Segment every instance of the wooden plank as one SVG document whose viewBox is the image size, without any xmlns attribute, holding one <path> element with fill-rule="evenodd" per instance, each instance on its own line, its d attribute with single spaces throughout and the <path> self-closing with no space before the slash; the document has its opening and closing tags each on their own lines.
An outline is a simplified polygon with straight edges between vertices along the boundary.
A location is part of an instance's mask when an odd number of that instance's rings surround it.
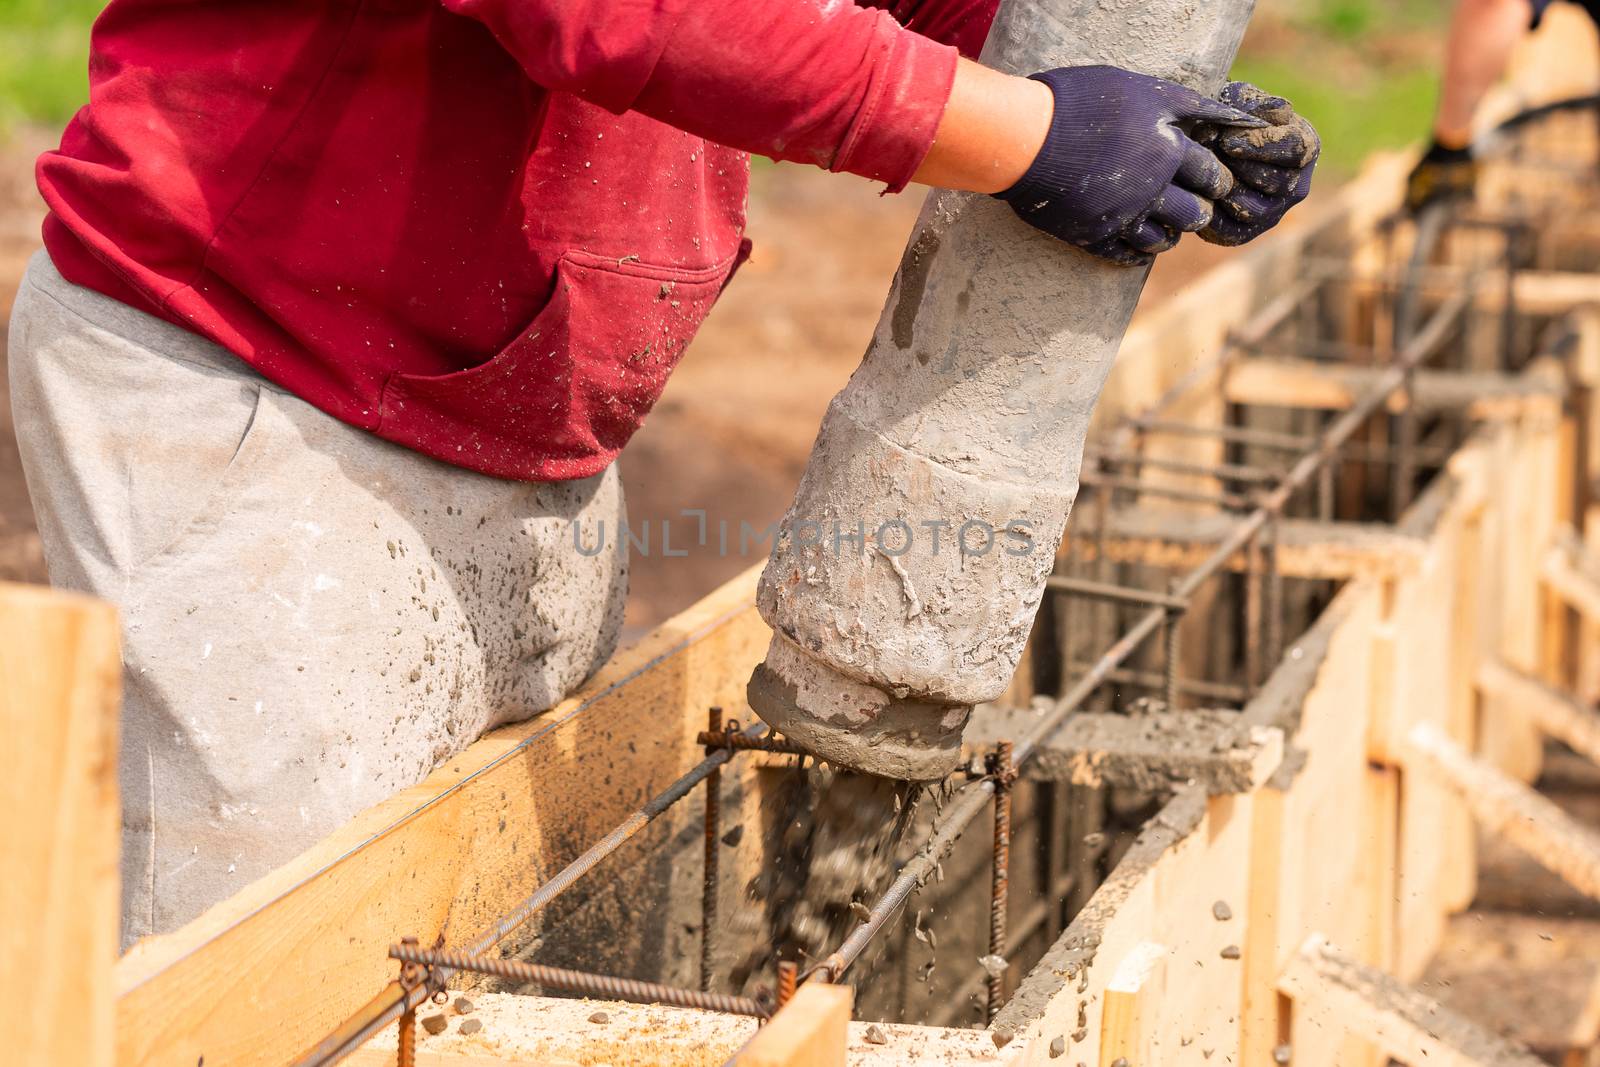
<svg viewBox="0 0 1600 1067">
<path fill-rule="evenodd" d="M 1406 515 L 1406 526 L 1429 530 L 1427 549 L 1417 566 L 1385 583 L 1381 595 L 1383 614 L 1374 630 L 1369 759 L 1401 772 L 1391 780 L 1370 783 L 1388 802 L 1381 817 L 1373 812 L 1371 867 L 1393 873 L 1389 889 L 1369 898 L 1376 912 L 1386 913 L 1387 923 L 1375 923 L 1370 933 L 1384 942 L 1362 957 L 1408 981 L 1421 973 L 1444 935 L 1448 913 L 1470 899 L 1475 830 L 1459 799 L 1432 775 L 1410 773 L 1404 741 L 1408 730 L 1419 722 L 1430 722 L 1460 744 L 1472 743 L 1472 723 L 1470 690 L 1456 684 L 1459 673 L 1469 676 L 1477 655 L 1462 645 L 1458 618 L 1475 603 L 1470 591 L 1478 560 L 1464 567 L 1461 554 L 1476 549 L 1466 530 L 1475 523 L 1479 502 L 1472 484 L 1449 474 L 1436 480 Z M 1357 947 L 1341 933 L 1340 942 Z"/>
<path fill-rule="evenodd" d="M 1373 839 L 1364 832 L 1372 820 L 1397 817 L 1381 797 L 1373 797 L 1367 752 L 1375 668 L 1372 635 L 1384 605 L 1378 582 L 1361 582 L 1345 587 L 1328 611 L 1337 624 L 1326 636 L 1326 652 L 1316 672 L 1315 684 L 1298 708 L 1299 726 L 1289 745 L 1302 759 L 1287 763 L 1271 783 L 1285 794 L 1276 849 L 1280 859 L 1270 954 L 1247 975 L 1258 1003 L 1276 996 L 1276 976 L 1310 930 L 1331 930 L 1366 962 L 1385 950 L 1370 919 L 1376 909 L 1393 905 L 1396 883 L 1375 884 L 1370 871 L 1385 864 L 1383 847 L 1389 836 Z M 1368 1050 L 1336 1041 L 1314 1046 L 1303 1044 L 1295 1048 L 1296 1067 L 1353 1067 L 1368 1061 Z M 1287 1020 L 1292 1031 L 1300 1026 L 1297 1012 Z M 1420 942 L 1428 935 L 1424 929 L 1413 936 Z M 1264 1045 L 1270 1034 L 1256 1039 Z"/>
<path fill-rule="evenodd" d="M 1582 824 L 1530 788 L 1467 753 L 1430 724 L 1418 724 L 1407 738 L 1418 756 L 1461 795 L 1482 827 L 1489 833 L 1498 834 L 1518 845 L 1578 890 L 1600 900 L 1600 834 Z"/>
<path fill-rule="evenodd" d="M 173 933 L 137 945 L 117 964 L 119 1065 L 183 1062 L 261 1064 L 285 1062 L 307 1049 L 385 986 L 396 972 L 385 951 L 397 937 L 412 934 L 427 944 L 448 928 L 449 943 L 464 943 L 704 755 L 694 741 L 711 703 L 742 714 L 745 683 L 771 635 L 752 608 L 756 566 L 614 659 L 580 693 L 535 720 L 495 731 L 443 765 L 423 783 L 373 807 L 292 862 Z M 652 927 L 623 940 L 630 949 L 656 944 L 681 959 L 691 959 L 693 939 L 664 903 Z M 622 885 L 656 871 L 622 854 L 601 873 L 607 883 Z M 699 816 L 695 805 L 681 805 L 657 824 L 663 837 Z M 694 908 L 700 893 L 698 876 L 672 883 Z"/>
<path fill-rule="evenodd" d="M 1579 702 L 1570 695 L 1498 660 L 1489 660 L 1480 667 L 1477 678 L 1479 687 L 1503 702 L 1503 706 L 1529 718 L 1547 735 L 1561 741 L 1593 762 L 1600 764 L 1600 712 Z"/>
<path fill-rule="evenodd" d="M 1387 369 L 1382 367 L 1285 358 L 1255 357 L 1237 362 L 1230 370 L 1225 397 L 1232 403 L 1276 407 L 1341 410 L 1352 406 Z M 1416 373 L 1415 399 L 1421 411 L 1460 410 L 1469 418 L 1483 420 L 1517 418 L 1530 412 L 1543 413 L 1558 411 L 1563 393 L 1562 384 L 1500 373 L 1422 370 Z M 1405 395 L 1397 390 L 1386 405 L 1392 413 L 1405 410 Z"/>
<path fill-rule="evenodd" d="M 1280 967 L 1279 944 L 1287 927 L 1282 911 L 1283 893 L 1292 889 L 1284 876 L 1286 793 L 1270 783 L 1254 796 L 1249 863 L 1248 905 L 1245 919 L 1244 976 L 1239 1037 L 1240 1063 L 1268 1063 L 1288 1022 L 1275 986 Z"/>
<path fill-rule="evenodd" d="M 1491 1033 L 1376 968 L 1370 967 L 1339 951 L 1320 934 L 1312 934 L 1292 958 L 1279 981 L 1279 988 L 1297 1001 L 1296 1048 L 1326 1043 L 1346 1029 L 1368 1038 L 1390 1056 L 1409 1064 L 1426 1064 L 1432 1067 L 1538 1067 L 1543 1063 L 1524 1047 Z"/>
<path fill-rule="evenodd" d="M 1139 1032 L 1152 1036 L 1153 1062 L 1171 1062 L 1183 1047 L 1194 1053 L 1236 1048 L 1243 984 L 1239 946 L 1245 944 L 1244 913 L 1249 875 L 1252 794 L 1210 797 L 1198 785 L 1183 787 L 1145 829 L 1062 935 L 1020 985 L 993 1027 L 1023 1052 L 1024 1062 L 1102 1063 L 1107 1011 L 1115 1011 L 1116 997 L 1106 997 L 1126 961 L 1139 957 L 1142 942 L 1157 942 L 1165 947 L 1165 995 L 1139 998 Z M 1127 1027 L 1112 1021 L 1111 1034 L 1127 1033 Z"/>
<path fill-rule="evenodd" d="M 813 981 L 802 986 L 795 995 L 730 1061 L 738 1067 L 845 1067 L 848 1029 L 854 996 L 850 987 Z"/>
<path fill-rule="evenodd" d="M 120 660 L 117 618 L 110 605 L 44 588 L 0 584 L 0 734 L 11 757 L 0 781 L 0 806 L 8 815 L 0 870 L 0 958 L 0 1032 L 5 1033 L 6 1061 L 26 1065 L 66 1064 L 104 1067 L 114 1062 L 114 998 L 111 971 L 118 952 L 120 915 L 118 866 L 121 828 L 117 775 Z"/>
<path fill-rule="evenodd" d="M 1160 1038 L 1154 1027 L 1158 1017 L 1158 1007 L 1166 992 L 1166 947 L 1152 942 L 1141 942 L 1118 966 L 1106 988 L 1102 1018 L 1100 1067 L 1113 1067 L 1117 1064 L 1147 1064 L 1155 1062 L 1154 1051 Z"/>
<path fill-rule="evenodd" d="M 1341 581 L 1359 577 L 1395 575 L 1417 566 L 1428 546 L 1425 539 L 1379 523 L 1322 522 L 1302 519 L 1285 519 L 1279 523 L 1279 568 L 1284 577 Z M 1113 562 L 1179 569 L 1194 568 L 1209 556 L 1237 521 L 1234 516 L 1213 512 L 1183 512 L 1153 507 L 1114 509 L 1107 521 L 1106 557 Z M 1068 537 L 1061 549 L 1086 562 L 1098 558 L 1095 544 L 1089 537 Z M 1232 571 L 1244 572 L 1247 558 L 1240 551 L 1227 564 Z"/>
</svg>

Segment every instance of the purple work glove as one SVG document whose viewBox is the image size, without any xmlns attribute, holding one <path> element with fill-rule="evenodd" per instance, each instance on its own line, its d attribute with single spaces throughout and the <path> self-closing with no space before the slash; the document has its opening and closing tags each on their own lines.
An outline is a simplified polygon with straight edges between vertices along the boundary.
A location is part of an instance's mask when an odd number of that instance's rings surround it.
<svg viewBox="0 0 1600 1067">
<path fill-rule="evenodd" d="M 1234 246 L 1246 243 L 1275 226 L 1290 209 L 1308 196 L 1321 143 L 1313 127 L 1295 112 L 1287 99 L 1271 95 L 1248 83 L 1231 82 L 1220 93 L 1221 100 L 1264 121 L 1265 127 L 1244 130 L 1211 126 L 1196 129 L 1195 138 L 1214 150 L 1235 178 L 1234 189 L 1217 201 L 1217 213 L 1209 226 L 1199 232 L 1203 239 L 1218 245 Z"/>
<path fill-rule="evenodd" d="M 1192 139 L 1178 125 L 1185 121 L 1252 128 L 1266 128 L 1264 121 L 1174 83 L 1109 66 L 1059 68 L 1031 76 L 1051 87 L 1056 102 L 1050 129 L 1036 159 L 1018 183 L 997 194 L 1027 223 L 1097 256 L 1129 266 L 1148 265 L 1156 254 L 1174 246 L 1183 232 L 1200 231 L 1213 222 L 1212 200 L 1228 193 L 1234 181 L 1215 154 Z"/>
</svg>

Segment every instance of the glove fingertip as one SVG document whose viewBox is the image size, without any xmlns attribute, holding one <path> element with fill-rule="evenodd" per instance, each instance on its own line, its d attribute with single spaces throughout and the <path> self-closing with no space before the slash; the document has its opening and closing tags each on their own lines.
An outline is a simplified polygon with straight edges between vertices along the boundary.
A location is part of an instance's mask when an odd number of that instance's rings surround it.
<svg viewBox="0 0 1600 1067">
<path fill-rule="evenodd" d="M 1267 127 L 1271 124 L 1264 119 L 1241 109 L 1229 107 L 1222 105 L 1220 117 L 1216 120 L 1230 126 L 1254 129 Z"/>
</svg>

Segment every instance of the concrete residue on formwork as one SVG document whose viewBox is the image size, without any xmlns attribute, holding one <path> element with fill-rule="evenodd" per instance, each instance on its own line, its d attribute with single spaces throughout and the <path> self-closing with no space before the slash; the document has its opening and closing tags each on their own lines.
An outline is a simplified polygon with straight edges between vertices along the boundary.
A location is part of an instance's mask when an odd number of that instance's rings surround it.
<svg viewBox="0 0 1600 1067">
<path fill-rule="evenodd" d="M 1211 794 L 1247 792 L 1276 768 L 1281 757 L 1282 733 L 1265 726 L 1240 730 L 1241 712 L 1227 709 L 1193 709 L 1169 713 L 1160 705 L 1151 705 L 1136 714 L 1078 713 L 1070 716 L 1038 745 L 1022 773 L 1028 779 L 1070 782 L 1075 785 L 1124 787 L 1144 792 L 1164 792 L 1190 781 L 1201 783 Z M 1050 701 L 1040 700 L 1030 709 L 978 707 L 965 735 L 965 742 L 974 757 L 1001 739 L 1019 740 L 1028 735 L 1049 712 Z"/>
<path fill-rule="evenodd" d="M 716 1067 L 727 1062 L 757 1031 L 754 1019 L 701 1011 L 627 1003 L 483 993 L 471 1020 L 450 1018 L 448 1028 L 436 1036 L 418 1032 L 417 1050 L 436 1056 L 560 1064 L 588 1067 L 626 1064 L 630 1067 Z M 947 1029 L 902 1024 L 851 1022 L 847 1037 L 847 1061 L 854 1067 L 901 1067 L 908 1063 L 943 1064 L 1003 1064 L 1018 1060 L 1018 1049 L 999 1050 L 987 1033 L 979 1031 Z M 393 1062 L 396 1029 L 389 1026 L 360 1051 L 372 1063 Z M 603 1025 L 589 1021 L 599 1013 L 608 1018 Z M 463 1031 L 471 1021 L 482 1025 L 468 1033 Z"/>
<path fill-rule="evenodd" d="M 417 1049 L 425 1055 L 503 1059 L 515 1062 L 565 1063 L 581 1067 L 626 1064 L 642 1067 L 720 1067 L 757 1031 L 756 1021 L 734 1015 L 614 1002 L 483 993 L 474 996 L 475 1011 L 468 1017 L 446 1015 L 446 1026 L 436 1034 L 418 1029 Z M 388 1053 L 392 1062 L 397 1028 L 387 1027 L 363 1048 L 363 1052 Z M 591 1020 L 602 1013 L 608 1021 L 598 1024 Z"/>
</svg>

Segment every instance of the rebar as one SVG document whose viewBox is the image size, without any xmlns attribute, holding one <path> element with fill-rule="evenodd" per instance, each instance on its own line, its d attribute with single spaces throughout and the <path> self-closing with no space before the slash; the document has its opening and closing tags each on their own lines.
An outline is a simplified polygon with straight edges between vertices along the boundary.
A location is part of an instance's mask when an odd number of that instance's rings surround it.
<svg viewBox="0 0 1600 1067">
<path fill-rule="evenodd" d="M 1016 774 L 1013 759 L 1013 742 L 1003 740 L 998 743 L 990 761 L 995 785 L 992 877 L 991 884 L 989 957 L 984 964 L 988 972 L 986 1020 L 991 1023 L 1002 1007 L 1005 993 L 1007 938 L 1007 928 L 1011 825 L 1011 786 Z"/>
<path fill-rule="evenodd" d="M 731 748 L 715 752 L 644 805 L 542 886 L 467 947 L 465 958 L 477 958 L 562 893 L 685 796 L 706 777 L 733 757 Z M 336 1062 L 367 1041 L 374 1033 L 422 1003 L 451 978 L 449 967 L 432 967 L 426 982 L 415 988 L 407 988 L 401 981 L 392 982 L 298 1062 L 307 1065 Z M 767 729 L 759 723 L 748 728 L 743 735 L 758 737 Z"/>
<path fill-rule="evenodd" d="M 1187 607 L 1187 600 L 1152 591 L 1089 580 L 1054 575 L 1046 579 L 1046 587 L 1053 592 L 1084 597 L 1091 599 L 1143 605 L 1157 605 L 1173 610 L 1182 610 Z"/>
<path fill-rule="evenodd" d="M 1203 491 L 1146 482 L 1140 479 L 1091 473 L 1081 475 L 1081 483 L 1112 490 L 1123 490 L 1135 496 L 1157 496 L 1188 503 L 1213 504 L 1228 509 L 1244 509 L 1250 505 L 1249 498 L 1236 493 Z"/>
<path fill-rule="evenodd" d="M 415 1067 L 415 1040 L 416 1018 L 414 1010 L 407 1010 L 402 1014 L 398 1023 L 397 1046 L 397 1067 Z"/>
<path fill-rule="evenodd" d="M 798 988 L 799 972 L 798 964 L 790 959 L 777 963 L 777 990 L 776 999 L 778 1007 L 782 1008 L 792 1000 Z"/>
<path fill-rule="evenodd" d="M 1408 263 L 1405 283 L 1396 295 L 1393 331 L 1393 359 L 1398 362 L 1416 331 L 1420 315 L 1421 285 L 1412 281 L 1425 269 L 1449 223 L 1453 208 L 1447 203 L 1437 203 L 1425 209 L 1418 220 L 1413 250 Z M 1405 403 L 1396 417 L 1397 460 L 1391 484 L 1392 520 L 1397 522 L 1413 499 L 1417 474 L 1416 451 L 1420 434 L 1416 387 L 1416 362 L 1409 362 L 1401 368 L 1402 376 L 1399 391 Z"/>
<path fill-rule="evenodd" d="M 1500 365 L 1502 370 L 1511 371 L 1515 345 L 1517 308 L 1516 295 L 1516 278 L 1518 267 L 1517 261 L 1521 242 L 1522 227 L 1516 224 L 1508 224 L 1505 229 L 1505 278 L 1499 346 Z"/>
<path fill-rule="evenodd" d="M 955 795 L 945 808 L 946 818 L 921 851 L 908 861 L 871 909 L 866 920 L 856 927 L 835 951 L 810 970 L 807 974 L 836 983 L 911 894 L 933 876 L 940 863 L 970 823 L 986 805 L 995 788 L 993 778 L 985 777 L 971 783 Z"/>
<path fill-rule="evenodd" d="M 1325 272 L 1311 271 L 1261 308 L 1238 330 L 1229 333 L 1215 356 L 1199 363 L 1166 388 L 1156 400 L 1137 415 L 1124 419 L 1110 437 L 1109 446 L 1114 451 L 1124 449 L 1132 438 L 1142 433 L 1147 420 L 1154 420 L 1202 383 L 1223 372 L 1241 353 L 1263 343 L 1299 310 L 1306 301 L 1317 297 L 1327 277 Z"/>
<path fill-rule="evenodd" d="M 1281 659 L 1283 650 L 1284 606 L 1284 579 L 1280 565 L 1281 516 L 1274 511 L 1264 531 L 1262 554 L 1265 569 L 1264 642 L 1264 660 L 1266 664 L 1277 664 Z"/>
<path fill-rule="evenodd" d="M 1091 453 L 1104 465 L 1159 470 L 1182 474 L 1213 478 L 1223 481 L 1252 484 L 1269 484 L 1275 482 L 1278 476 L 1275 472 L 1248 465 L 1224 463 L 1210 464 L 1136 454 L 1116 453 L 1096 450 Z"/>
<path fill-rule="evenodd" d="M 1184 677 L 1180 673 L 1177 682 L 1180 705 L 1185 696 L 1208 702 L 1219 702 L 1223 704 L 1242 704 L 1250 697 L 1242 685 Z M 1158 693 L 1165 692 L 1167 685 L 1166 672 L 1132 670 L 1125 668 L 1118 668 L 1108 672 L 1105 680 L 1113 684 L 1141 687 Z"/>
<path fill-rule="evenodd" d="M 1168 711 L 1173 711 L 1179 708 L 1180 693 L 1179 666 L 1181 654 L 1181 626 L 1185 613 L 1182 607 L 1168 611 L 1165 619 L 1164 652 L 1164 684 L 1163 697 Z"/>
<path fill-rule="evenodd" d="M 1230 443 L 1294 454 L 1302 454 L 1317 445 L 1319 438 L 1244 427 L 1153 420 L 1142 425 L 1141 432 L 1164 435 L 1216 438 Z M 1397 449 L 1389 446 L 1377 446 L 1356 442 L 1341 445 L 1341 453 L 1352 460 L 1392 465 L 1397 462 Z M 1448 458 L 1450 450 L 1418 447 L 1417 457 L 1419 461 L 1438 465 Z"/>
<path fill-rule="evenodd" d="M 714 937 L 718 913 L 718 857 L 720 830 L 720 791 L 721 771 L 719 767 L 713 769 L 706 779 L 704 817 L 704 840 L 701 955 L 699 980 L 701 992 L 710 992 L 712 983 L 714 952 Z M 718 736 L 724 735 L 723 714 L 721 707 L 711 707 L 708 716 L 708 733 Z M 713 752 L 708 746 L 707 756 Z"/>
<path fill-rule="evenodd" d="M 1075 877 L 1068 872 L 1051 879 L 1040 893 L 1041 901 L 1018 921 L 1008 925 L 1008 939 L 1013 946 L 1023 944 L 1034 934 L 1042 930 L 1049 942 L 1053 943 L 1059 935 L 1057 918 L 1063 903 L 1075 886 Z M 978 989 L 986 987 L 988 974 L 980 967 L 968 975 L 958 987 L 949 994 L 943 1007 L 925 1025 L 946 1027 L 966 1009 L 974 1005 Z"/>
<path fill-rule="evenodd" d="M 1243 588 L 1243 605 L 1242 634 L 1244 653 L 1244 682 L 1247 692 L 1253 694 L 1261 681 L 1263 668 L 1261 616 L 1262 608 L 1262 578 L 1263 560 L 1260 534 L 1251 537 L 1246 550 L 1246 567 Z"/>
<path fill-rule="evenodd" d="M 708 751 L 757 751 L 802 756 L 809 755 L 808 751 L 792 742 L 770 736 L 754 736 L 749 731 L 737 732 L 729 730 L 700 731 L 696 743 L 705 746 Z"/>
<path fill-rule="evenodd" d="M 1180 675 L 1178 683 L 1180 697 L 1185 695 L 1205 701 L 1215 701 L 1227 704 L 1244 702 L 1249 696 L 1243 686 L 1230 683 L 1212 682 L 1194 678 L 1185 678 Z M 1166 671 L 1139 670 L 1117 667 L 1106 673 L 1103 681 L 1121 686 L 1134 686 L 1160 693 L 1166 689 Z M 1094 661 L 1073 660 L 1070 666 L 1071 671 L 1086 671 L 1094 665 Z"/>
<path fill-rule="evenodd" d="M 1212 425 L 1150 419 L 1137 422 L 1142 432 L 1175 436 L 1212 437 L 1231 443 L 1249 445 L 1265 449 L 1294 453 L 1298 453 L 1315 444 L 1315 438 L 1224 424 Z"/>
<path fill-rule="evenodd" d="M 415 1007 L 409 1000 L 397 1023 L 398 1029 L 396 1043 L 398 1067 L 415 1067 L 416 1014 Z M 425 969 L 410 963 L 402 964 L 399 984 L 410 991 L 423 985 L 426 974 Z M 415 937 L 406 937 L 401 944 L 414 949 L 418 943 Z"/>
<path fill-rule="evenodd" d="M 500 959 L 444 950 L 424 950 L 404 945 L 393 945 L 389 951 L 390 957 L 402 962 L 416 963 L 429 968 L 486 974 L 519 982 L 607 999 L 641 1003 L 652 1003 L 767 1019 L 771 1013 L 754 999 L 688 989 L 656 983 L 535 964 L 511 959 Z"/>
<path fill-rule="evenodd" d="M 1317 511 L 1319 519 L 1324 522 L 1334 521 L 1335 512 L 1334 493 L 1334 474 L 1338 461 L 1337 456 L 1324 464 L 1318 469 L 1317 498 Z"/>
<path fill-rule="evenodd" d="M 1094 538 L 1095 552 L 1092 573 L 1097 584 L 1104 586 L 1114 585 L 1115 569 L 1106 551 L 1110 514 L 1114 499 L 1113 487 L 1101 484 L 1095 491 Z M 1092 607 L 1089 613 L 1091 647 L 1099 647 L 1103 640 L 1102 635 L 1113 633 L 1117 620 L 1117 612 L 1114 605 L 1103 601 Z M 1103 702 L 1109 702 L 1109 693 L 1101 696 Z"/>
<path fill-rule="evenodd" d="M 477 955 L 497 944 L 540 909 L 553 900 L 690 792 L 732 757 L 730 749 L 713 753 L 632 814 L 603 838 L 539 888 L 469 946 L 467 952 Z M 747 736 L 766 730 L 765 724 L 757 724 L 746 731 Z"/>
</svg>

